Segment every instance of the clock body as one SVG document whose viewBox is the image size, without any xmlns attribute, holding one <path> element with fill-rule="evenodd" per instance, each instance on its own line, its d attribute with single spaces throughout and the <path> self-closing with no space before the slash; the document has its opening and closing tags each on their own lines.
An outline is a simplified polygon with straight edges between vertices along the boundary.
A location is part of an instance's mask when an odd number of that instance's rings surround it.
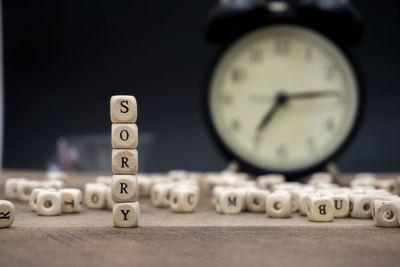
<svg viewBox="0 0 400 267">
<path fill-rule="evenodd" d="M 322 33 L 311 28 L 297 24 L 283 22 L 264 25 L 251 29 L 231 40 L 226 44 L 213 63 L 208 74 L 205 93 L 205 101 L 207 120 L 214 137 L 221 150 L 231 159 L 238 161 L 245 171 L 257 173 L 281 173 L 289 177 L 303 175 L 310 172 L 320 170 L 326 163 L 334 158 L 347 146 L 359 127 L 364 99 L 360 72 L 352 56 L 340 45 Z"/>
</svg>

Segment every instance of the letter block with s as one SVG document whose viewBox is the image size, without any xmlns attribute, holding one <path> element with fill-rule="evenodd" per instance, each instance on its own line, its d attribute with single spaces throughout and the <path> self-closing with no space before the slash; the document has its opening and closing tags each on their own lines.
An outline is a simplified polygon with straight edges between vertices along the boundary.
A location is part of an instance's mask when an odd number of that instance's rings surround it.
<svg viewBox="0 0 400 267">
<path fill-rule="evenodd" d="M 126 95 L 115 95 L 117 96 L 112 96 L 110 102 L 110 114 L 112 123 L 135 123 L 137 119 L 137 103 L 135 97 Z"/>
</svg>

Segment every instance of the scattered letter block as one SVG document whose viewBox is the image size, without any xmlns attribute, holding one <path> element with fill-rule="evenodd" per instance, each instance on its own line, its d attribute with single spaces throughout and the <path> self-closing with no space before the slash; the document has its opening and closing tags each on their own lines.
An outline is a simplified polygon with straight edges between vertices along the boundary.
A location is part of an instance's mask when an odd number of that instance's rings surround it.
<svg viewBox="0 0 400 267">
<path fill-rule="evenodd" d="M 40 191 L 37 198 L 37 206 L 36 213 L 39 215 L 47 216 L 60 215 L 62 211 L 62 201 L 61 192 L 56 191 L 44 190 L 45 191 Z"/>
<path fill-rule="evenodd" d="M 10 226 L 14 221 L 15 214 L 15 210 L 14 206 L 10 201 L 4 200 L 0 200 L 0 228 L 6 228 Z"/>
<path fill-rule="evenodd" d="M 107 186 L 106 186 L 102 184 L 88 183 L 85 187 L 85 203 L 88 208 L 95 209 L 101 209 L 105 207 L 106 201 L 106 196 Z"/>
<path fill-rule="evenodd" d="M 18 188 L 18 183 L 22 181 L 26 181 L 26 179 L 24 178 L 10 178 L 6 180 L 5 185 L 5 195 L 7 199 L 17 199 L 18 197 L 18 193 L 17 186 Z"/>
<path fill-rule="evenodd" d="M 318 222 L 329 222 L 333 220 L 334 216 L 334 203 L 331 197 L 325 195 L 323 196 L 312 196 L 308 198 L 308 220 Z"/>
<path fill-rule="evenodd" d="M 170 195 L 170 207 L 172 211 L 177 212 L 190 212 L 194 211 L 197 206 L 199 199 L 199 195 L 197 190 L 193 188 L 189 187 L 177 187 L 179 188 L 172 189 Z"/>
<path fill-rule="evenodd" d="M 395 227 L 399 227 L 400 226 L 399 221 L 400 210 L 400 206 L 399 202 L 391 201 L 379 200 L 375 200 L 374 203 L 374 208 L 372 213 L 375 226 L 389 228 Z"/>
<path fill-rule="evenodd" d="M 291 198 L 290 193 L 286 192 L 275 192 L 269 195 L 268 196 L 266 202 L 266 211 L 268 216 L 271 217 L 283 218 L 287 217 L 291 217 Z"/>
<path fill-rule="evenodd" d="M 65 188 L 60 190 L 60 191 L 62 195 L 62 212 L 67 213 L 71 213 L 80 212 L 82 207 L 83 201 L 83 196 L 81 190 L 76 188 Z"/>
</svg>

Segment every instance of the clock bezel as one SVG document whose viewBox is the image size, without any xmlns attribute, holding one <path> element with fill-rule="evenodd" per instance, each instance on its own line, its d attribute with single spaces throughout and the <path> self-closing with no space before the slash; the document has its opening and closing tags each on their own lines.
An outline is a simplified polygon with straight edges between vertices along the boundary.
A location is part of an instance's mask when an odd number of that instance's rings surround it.
<svg viewBox="0 0 400 267">
<path fill-rule="evenodd" d="M 217 67 L 218 63 L 222 58 L 227 50 L 236 42 L 249 33 L 264 28 L 279 25 L 289 25 L 301 27 L 309 29 L 322 35 L 330 41 L 343 53 L 354 73 L 357 84 L 358 96 L 358 105 L 355 116 L 354 122 L 349 132 L 342 143 L 338 145 L 336 149 L 326 157 L 320 160 L 316 163 L 310 166 L 299 169 L 295 171 L 280 172 L 288 178 L 294 178 L 301 177 L 313 172 L 322 171 L 327 163 L 337 158 L 352 143 L 360 128 L 363 120 L 366 100 L 366 92 L 365 85 L 361 69 L 359 64 L 349 49 L 338 41 L 332 39 L 329 35 L 298 21 L 286 20 L 280 20 L 272 23 L 271 22 L 262 24 L 242 32 L 224 43 L 219 49 L 209 65 L 206 73 L 205 84 L 202 99 L 202 105 L 204 109 L 205 120 L 214 142 L 222 153 L 227 159 L 236 160 L 240 165 L 242 171 L 246 171 L 253 174 L 275 173 L 276 171 L 258 167 L 253 164 L 234 152 L 229 147 L 219 135 L 212 119 L 211 110 L 210 98 L 212 77 Z"/>
</svg>

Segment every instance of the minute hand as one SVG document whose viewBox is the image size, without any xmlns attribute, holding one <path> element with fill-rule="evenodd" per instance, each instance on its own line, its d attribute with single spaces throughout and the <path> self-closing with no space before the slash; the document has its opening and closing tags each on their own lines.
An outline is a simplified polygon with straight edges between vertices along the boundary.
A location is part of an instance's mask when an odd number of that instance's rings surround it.
<svg viewBox="0 0 400 267">
<path fill-rule="evenodd" d="M 310 91 L 294 93 L 288 93 L 287 96 L 290 99 L 294 99 L 311 98 L 330 97 L 339 97 L 340 95 L 340 93 L 336 90 L 325 90 L 323 91 Z"/>
</svg>

